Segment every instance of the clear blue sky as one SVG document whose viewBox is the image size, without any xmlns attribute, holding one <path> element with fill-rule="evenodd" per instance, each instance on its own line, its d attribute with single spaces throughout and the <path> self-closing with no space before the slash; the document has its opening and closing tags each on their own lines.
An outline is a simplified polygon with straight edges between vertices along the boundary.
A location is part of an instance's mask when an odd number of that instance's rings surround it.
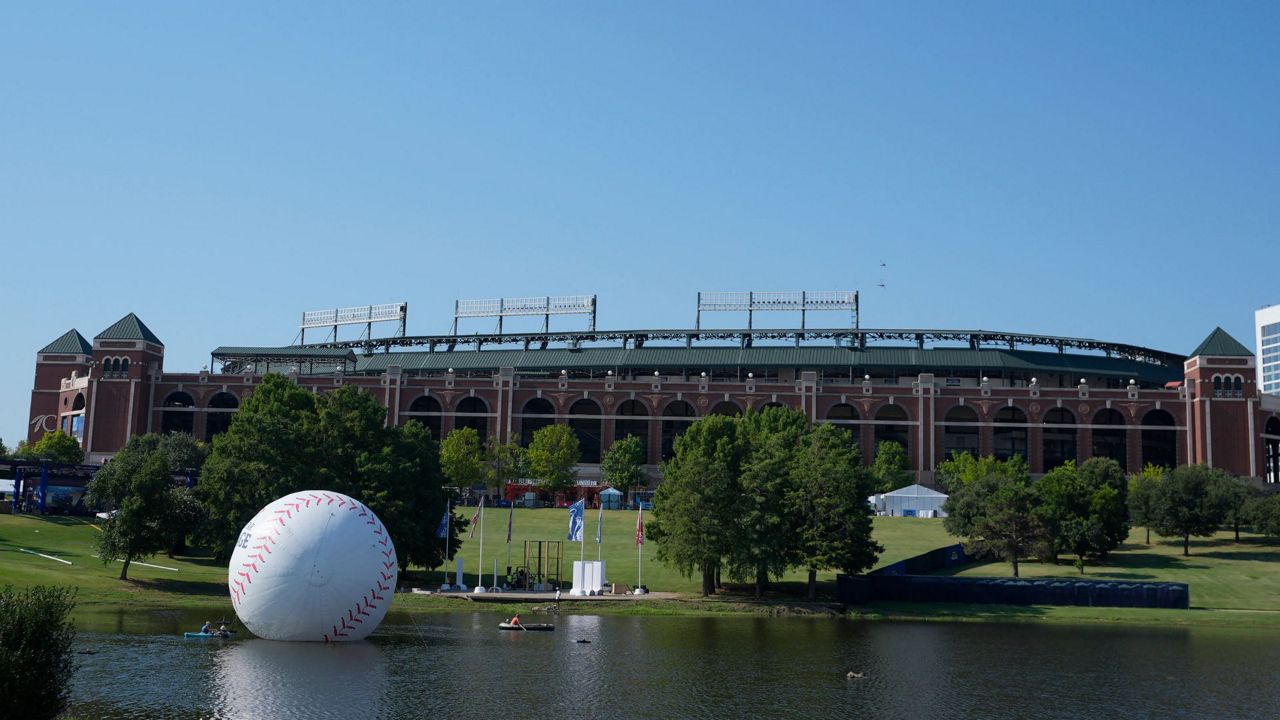
<svg viewBox="0 0 1280 720">
<path fill-rule="evenodd" d="M 408 300 L 411 333 L 446 331 L 454 298 L 599 292 L 602 326 L 688 326 L 697 290 L 861 288 L 866 326 L 991 328 L 1096 337 L 1187 352 L 1217 324 L 1251 345 L 1253 309 L 1279 300 L 1277 237 L 1280 209 L 1280 6 L 1274 2 L 849 3 L 305 3 L 8 3 L 0 14 L 0 238 L 5 336 L 0 362 L 0 435 L 11 446 L 24 435 L 35 350 L 73 326 L 89 337 L 133 310 L 166 342 L 169 369 L 197 369 L 218 344 L 288 344 L 303 309 Z"/>
</svg>

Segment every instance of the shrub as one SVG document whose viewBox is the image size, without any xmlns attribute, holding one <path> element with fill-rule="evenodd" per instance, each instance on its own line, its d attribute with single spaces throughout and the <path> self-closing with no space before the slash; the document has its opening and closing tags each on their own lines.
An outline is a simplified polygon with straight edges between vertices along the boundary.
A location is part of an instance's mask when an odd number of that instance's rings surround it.
<svg viewBox="0 0 1280 720">
<path fill-rule="evenodd" d="M 24 590 L 16 590 L 10 585 L 0 590 L 0 717 L 22 718 L 32 720 L 53 719 L 67 708 L 73 666 L 72 653 L 75 631 L 68 617 L 75 604 L 73 589 L 59 587 L 33 586 Z"/>
</svg>

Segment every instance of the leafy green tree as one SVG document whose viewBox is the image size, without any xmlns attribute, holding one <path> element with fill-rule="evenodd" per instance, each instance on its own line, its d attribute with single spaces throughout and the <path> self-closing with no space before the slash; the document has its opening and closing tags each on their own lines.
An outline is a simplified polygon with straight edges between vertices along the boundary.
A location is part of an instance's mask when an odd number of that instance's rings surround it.
<svg viewBox="0 0 1280 720">
<path fill-rule="evenodd" d="M 576 481 L 577 472 L 576 467 L 581 457 L 578 437 L 568 425 L 552 424 L 543 427 L 534 432 L 532 440 L 526 452 L 529 470 L 533 477 L 541 481 L 543 487 L 550 491 L 563 491 L 572 488 Z"/>
<path fill-rule="evenodd" d="M 44 460 L 55 463 L 78 464 L 83 463 L 85 455 L 79 441 L 61 430 L 56 430 L 44 434 L 35 444 L 30 446 L 20 443 L 16 456 L 24 459 L 37 460 Z"/>
<path fill-rule="evenodd" d="M 86 500 L 92 505 L 113 508 L 111 514 L 102 524 L 102 532 L 95 537 L 98 553 L 104 564 L 120 560 L 122 565 L 120 580 L 127 580 L 127 573 L 132 560 L 149 557 L 171 546 L 173 526 L 170 521 L 173 516 L 175 485 L 166 457 L 135 442 L 147 436 L 133 438 L 111 462 L 98 471 L 88 486 Z"/>
<path fill-rule="evenodd" d="M 1105 541 L 1096 554 L 1104 558 L 1109 552 L 1121 546 L 1127 538 L 1130 530 L 1128 507 L 1128 484 L 1123 468 L 1112 458 L 1093 457 L 1080 464 L 1079 471 L 1082 480 L 1092 492 L 1090 512 L 1098 518 Z M 1101 493 L 1108 488 L 1114 493 Z"/>
<path fill-rule="evenodd" d="M 9 459 L 9 450 L 4 444 L 2 439 L 0 439 L 0 459 Z"/>
<path fill-rule="evenodd" d="M 738 484 L 739 509 L 735 516 L 734 541 L 728 560 L 729 577 L 737 582 L 754 581 L 756 597 L 762 596 L 771 577 L 779 576 L 798 560 L 798 544 L 794 541 L 795 517 L 788 511 L 792 476 L 790 470 L 797 447 L 807 428 L 808 421 L 804 413 L 787 408 L 768 408 L 758 413 L 749 413 L 738 419 L 746 445 L 746 455 L 742 461 Z"/>
<path fill-rule="evenodd" d="M 446 478 L 455 486 L 463 488 L 470 488 L 484 481 L 486 473 L 484 450 L 478 434 L 474 428 L 462 427 L 451 431 L 440 444 L 440 464 Z"/>
<path fill-rule="evenodd" d="M 414 419 L 400 428 L 388 428 L 381 443 L 362 455 L 357 469 L 361 476 L 355 494 L 376 513 L 385 525 L 395 544 L 397 560 L 403 573 L 411 564 L 431 568 L 449 559 L 445 554 L 447 546 L 451 558 L 460 546 L 459 532 L 467 527 L 466 522 L 451 524 L 452 537 L 448 543 L 436 536 L 438 525 L 452 498 L 443 486 L 438 446 L 427 427 Z"/>
<path fill-rule="evenodd" d="M 676 440 L 676 456 L 664 465 L 662 482 L 655 493 L 653 514 L 648 526 L 649 536 L 656 543 L 658 560 L 675 566 L 684 577 L 691 577 L 695 571 L 701 573 L 703 596 L 714 594 L 716 574 L 725 558 L 731 553 L 735 537 L 735 520 L 738 509 L 738 480 L 746 448 L 739 425 L 734 418 L 712 415 L 692 423 L 687 431 Z"/>
<path fill-rule="evenodd" d="M 876 492 L 888 492 L 908 485 L 913 482 L 913 475 L 903 446 L 897 442 L 889 441 L 883 441 L 878 445 L 876 454 L 872 465 L 871 472 L 876 482 Z"/>
<path fill-rule="evenodd" d="M 821 423 L 813 426 L 801 440 L 791 467 L 792 482 L 788 499 L 789 512 L 796 519 L 797 565 L 808 569 L 808 596 L 812 601 L 816 594 L 816 577 L 819 569 L 835 569 L 848 574 L 860 573 L 874 565 L 883 547 L 872 538 L 872 511 L 866 499 L 872 492 L 872 478 L 862 464 L 857 445 L 852 443 L 849 431 L 836 425 Z"/>
<path fill-rule="evenodd" d="M 644 486 L 647 480 L 644 466 L 646 458 L 643 445 L 639 437 L 628 436 L 613 443 L 603 457 L 601 468 L 604 481 L 609 485 L 628 496 L 632 489 Z"/>
<path fill-rule="evenodd" d="M 505 496 L 507 485 L 511 482 L 526 477 L 528 473 L 528 466 L 525 449 L 515 443 L 501 443 L 491 440 L 486 453 L 487 473 L 488 484 L 496 491 L 499 496 Z"/>
<path fill-rule="evenodd" d="M 1249 506 L 1250 510 L 1249 520 L 1256 532 L 1273 538 L 1280 537 L 1280 495 L 1274 494 L 1253 499 Z"/>
<path fill-rule="evenodd" d="M 1242 524 L 1248 522 L 1250 501 L 1260 495 L 1261 491 L 1251 485 L 1246 480 L 1233 476 L 1227 475 L 1216 479 L 1211 489 L 1214 500 L 1222 510 L 1225 523 L 1233 529 L 1236 543 L 1240 541 L 1240 529 Z"/>
<path fill-rule="evenodd" d="M 61 715 L 67 708 L 75 666 L 73 659 L 75 631 L 70 615 L 75 605 L 75 592 L 72 588 L 35 585 L 22 590 L 7 586 L 0 590 L 0 717 L 30 720 L 50 720 Z"/>
<path fill-rule="evenodd" d="M 1128 513 L 1124 498 L 1127 493 L 1127 485 L 1123 472 L 1115 461 L 1108 458 L 1092 458 L 1079 465 L 1069 461 L 1045 474 L 1034 486 L 1038 499 L 1037 512 L 1043 524 L 1046 538 L 1042 556 L 1056 564 L 1060 552 L 1069 551 L 1078 558 L 1077 566 L 1083 571 L 1084 557 L 1089 556 L 1102 557 L 1122 544 L 1128 533 Z"/>
<path fill-rule="evenodd" d="M 316 405 L 320 398 L 281 375 L 266 374 L 254 393 L 244 401 L 229 429 L 214 438 L 212 452 L 204 465 L 196 493 L 209 513 L 201 534 L 206 545 L 222 560 L 229 558 L 235 541 L 244 525 L 265 505 L 291 492 L 324 487 L 318 471 L 323 462 L 315 430 L 318 420 Z"/>
<path fill-rule="evenodd" d="M 940 463 L 936 475 L 938 483 L 942 489 L 948 493 L 965 484 L 990 476 L 1009 478 L 1026 477 L 1028 473 L 1026 461 L 1021 455 L 1015 455 L 1006 460 L 1000 460 L 991 455 L 977 458 L 966 452 L 954 451 L 951 458 Z"/>
<path fill-rule="evenodd" d="M 1189 540 L 1191 536 L 1211 536 L 1224 521 L 1225 510 L 1214 492 L 1215 484 L 1230 480 L 1230 476 L 1222 470 L 1201 465 L 1185 465 L 1172 469 L 1157 486 L 1153 503 L 1155 512 L 1153 527 L 1159 534 L 1170 537 L 1183 537 L 1184 556 L 1189 556 Z"/>
<path fill-rule="evenodd" d="M 1150 545 L 1150 538 L 1151 526 L 1155 519 L 1155 495 L 1157 486 L 1162 480 L 1166 472 L 1165 468 L 1148 463 L 1141 472 L 1130 476 L 1129 480 L 1128 503 L 1130 519 L 1133 525 L 1142 526 L 1145 530 L 1145 544 Z"/>
<path fill-rule="evenodd" d="M 1039 496 L 1025 477 L 1009 478 L 995 473 L 975 478 L 954 491 L 943 506 L 948 515 L 943 525 L 952 534 L 967 538 L 973 543 L 1011 561 L 1014 578 L 1019 576 L 1019 561 L 1033 548 L 1047 540 L 1042 514 L 1038 512 Z"/>
</svg>

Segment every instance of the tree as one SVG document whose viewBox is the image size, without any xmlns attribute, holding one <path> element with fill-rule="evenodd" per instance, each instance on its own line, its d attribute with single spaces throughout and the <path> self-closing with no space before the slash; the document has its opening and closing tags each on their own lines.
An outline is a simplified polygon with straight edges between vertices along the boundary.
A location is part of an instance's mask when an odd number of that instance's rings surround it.
<svg viewBox="0 0 1280 720">
<path fill-rule="evenodd" d="M 943 506 L 948 514 L 943 526 L 952 534 L 968 538 L 972 542 L 1011 560 L 1014 578 L 1019 576 L 1019 560 L 1038 544 L 1047 540 L 1042 513 L 1037 511 L 1039 499 L 1026 477 L 1005 477 L 997 472 L 976 478 L 956 489 Z"/>
<path fill-rule="evenodd" d="M 1155 512 L 1153 527 L 1161 535 L 1183 538 L 1184 556 L 1189 556 L 1189 537 L 1194 536 L 1211 536 L 1223 522 L 1225 511 L 1213 491 L 1215 483 L 1230 480 L 1230 476 L 1220 469 L 1212 469 L 1202 465 L 1185 465 L 1172 469 L 1157 486 L 1153 503 Z"/>
<path fill-rule="evenodd" d="M 363 454 L 358 467 L 361 479 L 356 495 L 378 515 L 392 537 L 400 570 L 406 572 L 411 564 L 432 568 L 447 560 L 446 547 L 454 554 L 460 545 L 459 536 L 466 523 L 453 522 L 450 526 L 452 536 L 448 543 L 436 536 L 439 520 L 447 510 L 451 497 L 443 486 L 438 447 L 428 428 L 413 419 L 401 428 L 387 428 L 381 446 Z"/>
<path fill-rule="evenodd" d="M 1250 521 L 1256 532 L 1273 538 L 1280 537 L 1280 495 L 1274 494 L 1256 498 L 1250 503 Z"/>
<path fill-rule="evenodd" d="M 581 457 L 578 438 L 572 429 L 568 425 L 552 424 L 543 427 L 534 432 L 532 441 L 526 451 L 529 470 L 532 476 L 540 480 L 544 488 L 552 492 L 569 490 L 576 482 L 576 467 Z"/>
<path fill-rule="evenodd" d="M 601 466 L 603 480 L 612 487 L 627 495 L 632 489 L 643 485 L 647 479 L 644 466 L 646 460 L 643 445 L 639 437 L 631 435 L 614 442 L 604 456 Z"/>
<path fill-rule="evenodd" d="M 1166 472 L 1165 468 L 1148 463 L 1141 472 L 1130 476 L 1129 480 L 1128 503 L 1129 513 L 1132 524 L 1144 527 L 1146 532 L 1145 544 L 1150 545 L 1150 538 L 1151 526 L 1155 519 L 1155 510 L 1154 501 L 1157 486 L 1163 479 Z"/>
<path fill-rule="evenodd" d="M 1077 466 L 1073 461 L 1069 461 L 1045 474 L 1034 486 L 1038 501 L 1036 511 L 1043 524 L 1046 540 L 1042 557 L 1056 563 L 1060 552 L 1067 551 L 1078 557 L 1077 565 L 1083 573 L 1084 557 L 1089 556 L 1102 557 L 1122 544 L 1128 533 L 1128 513 L 1120 488 L 1127 488 L 1123 472 L 1114 460 L 1107 458 L 1092 458 Z"/>
<path fill-rule="evenodd" d="M 45 434 L 33 445 L 28 446 L 20 443 L 16 457 L 33 460 L 43 460 L 55 463 L 76 464 L 84 463 L 84 452 L 79 441 L 61 430 L 56 430 Z"/>
<path fill-rule="evenodd" d="M 807 418 L 803 412 L 786 408 L 768 408 L 758 413 L 749 413 L 737 420 L 742 431 L 746 451 L 740 467 L 737 495 L 738 509 L 734 516 L 734 541 L 728 557 L 729 577 L 738 582 L 753 581 L 757 598 L 762 596 L 772 576 L 779 576 L 798 560 L 796 543 L 793 538 L 795 519 L 788 511 L 788 499 L 791 494 L 791 467 L 797 446 L 807 429 Z"/>
<path fill-rule="evenodd" d="M 1007 478 L 1026 477 L 1028 473 L 1025 459 L 1020 455 L 1015 455 L 1006 460 L 998 460 L 992 455 L 977 458 L 966 452 L 954 451 L 951 458 L 940 463 L 937 472 L 937 480 L 941 488 L 948 493 L 961 486 L 989 476 L 995 476 Z"/>
<path fill-rule="evenodd" d="M 505 496 L 507 485 L 511 482 L 526 477 L 528 470 L 525 449 L 515 443 L 499 443 L 491 441 L 486 453 L 488 484 L 493 487 L 499 496 Z"/>
<path fill-rule="evenodd" d="M 1127 500 L 1128 494 L 1128 484 L 1122 467 L 1112 458 L 1093 457 L 1080 464 L 1079 471 L 1082 481 L 1092 490 L 1090 512 L 1098 518 L 1105 541 L 1096 554 L 1103 558 L 1111 551 L 1121 546 L 1128 537 L 1130 526 Z M 1109 488 L 1113 493 L 1105 493 Z"/>
<path fill-rule="evenodd" d="M 1247 520 L 1251 500 L 1261 494 L 1260 490 L 1251 486 L 1246 480 L 1225 474 L 1217 478 L 1211 489 L 1212 496 L 1223 512 L 1224 521 L 1233 528 L 1235 541 L 1240 542 L 1240 528 Z"/>
<path fill-rule="evenodd" d="M 110 515 L 102 524 L 102 532 L 95 537 L 99 557 L 105 564 L 119 560 L 123 563 L 119 579 L 126 580 L 131 561 L 151 556 L 171 546 L 173 526 L 170 521 L 173 514 L 175 486 L 166 456 L 154 450 L 155 435 L 133 437 L 111 462 L 98 471 L 88 485 L 86 499 L 88 503 L 113 509 Z"/>
<path fill-rule="evenodd" d="M 454 430 L 447 435 L 440 445 L 439 451 L 441 468 L 445 476 L 454 486 L 468 489 L 484 481 L 486 472 L 483 448 L 478 434 L 474 428 L 462 427 Z"/>
<path fill-rule="evenodd" d="M 0 438 L 0 459 L 7 459 L 9 456 L 9 451 L 3 442 L 2 438 Z"/>
<path fill-rule="evenodd" d="M 816 594 L 816 576 L 819 569 L 833 568 L 848 574 L 859 573 L 873 566 L 883 547 L 872 538 L 872 511 L 865 498 L 872 493 L 872 478 L 862 463 L 857 446 L 852 443 L 849 431 L 836 425 L 823 423 L 813 426 L 801 441 L 791 468 L 792 480 L 788 502 L 790 513 L 796 519 L 797 565 L 808 569 L 808 596 L 812 601 Z"/>
<path fill-rule="evenodd" d="M 0 717 L 34 720 L 50 720 L 62 714 L 67 707 L 75 665 L 73 659 L 75 631 L 70 614 L 75 605 L 75 592 L 72 588 L 35 585 L 20 591 L 6 585 L 0 592 Z"/>
<path fill-rule="evenodd" d="M 909 485 L 913 478 L 904 448 L 899 443 L 891 441 L 883 441 L 878 445 L 871 471 L 876 483 L 876 492 L 888 492 Z"/>
<path fill-rule="evenodd" d="M 664 480 L 655 492 L 653 514 L 648 527 L 650 537 L 657 546 L 658 560 L 674 565 L 684 577 L 691 577 L 694 571 L 701 573 L 703 596 L 714 594 L 716 573 L 725 557 L 732 551 L 739 475 L 746 448 L 738 424 L 734 418 L 712 415 L 693 422 L 685 433 L 676 440 L 676 456 L 663 467 Z"/>
</svg>

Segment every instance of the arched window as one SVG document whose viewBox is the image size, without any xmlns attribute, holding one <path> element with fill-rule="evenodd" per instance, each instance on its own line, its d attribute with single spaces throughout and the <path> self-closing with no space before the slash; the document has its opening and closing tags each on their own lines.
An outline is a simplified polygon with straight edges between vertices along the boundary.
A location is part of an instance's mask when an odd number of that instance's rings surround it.
<svg viewBox="0 0 1280 720">
<path fill-rule="evenodd" d="M 998 411 L 993 418 L 994 425 L 993 432 L 993 453 L 997 459 L 1007 460 L 1015 456 L 1027 457 L 1027 440 L 1028 430 L 1026 426 L 1027 419 L 1025 413 L 1017 407 L 1006 406 Z"/>
<path fill-rule="evenodd" d="M 601 408 L 596 402 L 588 399 L 582 399 L 575 402 L 569 409 L 569 424 L 578 439 L 582 463 L 599 463 L 601 459 L 601 441 L 602 429 Z"/>
<path fill-rule="evenodd" d="M 661 459 L 665 461 L 675 457 L 674 443 L 679 436 L 683 434 L 696 419 L 696 411 L 691 403 L 681 400 L 670 402 L 662 411 L 662 438 Z"/>
<path fill-rule="evenodd" d="M 980 454 L 979 443 L 979 417 L 972 407 L 964 405 L 959 405 L 948 410 L 945 416 L 943 453 L 945 459 L 949 459 L 956 453 L 967 453 L 976 458 Z"/>
<path fill-rule="evenodd" d="M 476 431 L 482 444 L 488 440 L 488 409 L 484 400 L 478 397 L 471 396 L 462 399 L 457 406 L 455 421 L 455 428 L 471 427 Z"/>
<path fill-rule="evenodd" d="M 1142 426 L 1155 426 L 1159 429 L 1145 428 L 1141 430 L 1142 462 L 1144 466 L 1148 464 L 1168 468 L 1176 467 L 1176 441 L 1175 420 L 1169 412 L 1161 409 L 1154 409 L 1143 415 Z"/>
<path fill-rule="evenodd" d="M 191 395 L 182 391 L 177 391 L 169 394 L 165 399 L 162 404 L 165 409 L 161 416 L 161 432 L 165 433 L 174 432 L 193 433 L 195 403 Z"/>
<path fill-rule="evenodd" d="M 873 458 L 882 442 L 895 442 L 901 445 L 908 458 L 910 458 L 908 417 L 907 413 L 901 406 L 890 404 L 881 407 L 875 414 Z"/>
<path fill-rule="evenodd" d="M 413 400 L 405 414 L 410 419 L 416 420 L 428 428 L 433 438 L 440 440 L 441 436 L 443 407 L 437 399 L 431 396 L 420 396 Z"/>
<path fill-rule="evenodd" d="M 1272 417 L 1266 422 L 1264 433 L 1268 437 L 1264 437 L 1264 477 L 1267 483 L 1280 483 L 1280 418 Z"/>
<path fill-rule="evenodd" d="M 742 415 L 742 410 L 735 402 L 725 400 L 718 403 L 711 409 L 709 415 L 717 415 L 734 417 Z"/>
<path fill-rule="evenodd" d="M 114 358 L 107 358 L 104 360 L 103 367 L 104 371 L 108 373 L 114 373 L 118 368 L 118 361 Z"/>
<path fill-rule="evenodd" d="M 535 431 L 554 423 L 555 409 L 551 402 L 543 398 L 534 398 L 526 402 L 522 410 L 520 443 L 522 447 L 527 447 L 531 444 Z"/>
<path fill-rule="evenodd" d="M 81 411 L 85 409 L 86 403 L 83 393 L 77 393 L 72 404 L 72 411 Z"/>
<path fill-rule="evenodd" d="M 1221 376 L 1215 375 L 1213 378 L 1213 397 L 1222 397 L 1222 380 L 1223 380 Z"/>
<path fill-rule="evenodd" d="M 635 436 L 640 439 L 644 452 L 644 458 L 648 459 L 648 429 L 649 425 L 648 410 L 639 400 L 630 399 L 623 402 L 618 406 L 616 413 L 619 417 L 615 421 L 614 440 L 620 440 L 628 436 Z"/>
<path fill-rule="evenodd" d="M 860 418 L 859 413 L 855 407 L 846 403 L 840 403 L 831 407 L 826 416 L 828 422 L 836 423 L 856 421 Z"/>
<path fill-rule="evenodd" d="M 1124 418 L 1119 411 L 1109 408 L 1105 408 L 1096 413 L 1093 420 L 1092 439 L 1094 457 L 1108 457 L 1119 463 L 1121 469 L 1127 471 L 1127 453 L 1126 434 Z"/>
<path fill-rule="evenodd" d="M 1243 377 L 1238 375 L 1234 377 L 1233 397 L 1239 398 L 1243 397 Z"/>
<path fill-rule="evenodd" d="M 117 369 L 121 372 L 128 372 L 129 368 L 129 358 L 122 358 L 117 361 Z"/>
<path fill-rule="evenodd" d="M 205 431 L 205 442 L 211 442 L 213 437 L 228 430 L 235 412 L 239 405 L 239 399 L 230 392 L 220 391 L 212 396 L 207 405 L 209 411 L 206 416 Z"/>
<path fill-rule="evenodd" d="M 1069 461 L 1075 461 L 1077 457 L 1077 430 L 1070 426 L 1076 423 L 1075 417 L 1071 411 L 1065 408 L 1052 408 L 1045 414 L 1042 434 L 1043 468 L 1046 472 L 1062 465 Z"/>
</svg>

